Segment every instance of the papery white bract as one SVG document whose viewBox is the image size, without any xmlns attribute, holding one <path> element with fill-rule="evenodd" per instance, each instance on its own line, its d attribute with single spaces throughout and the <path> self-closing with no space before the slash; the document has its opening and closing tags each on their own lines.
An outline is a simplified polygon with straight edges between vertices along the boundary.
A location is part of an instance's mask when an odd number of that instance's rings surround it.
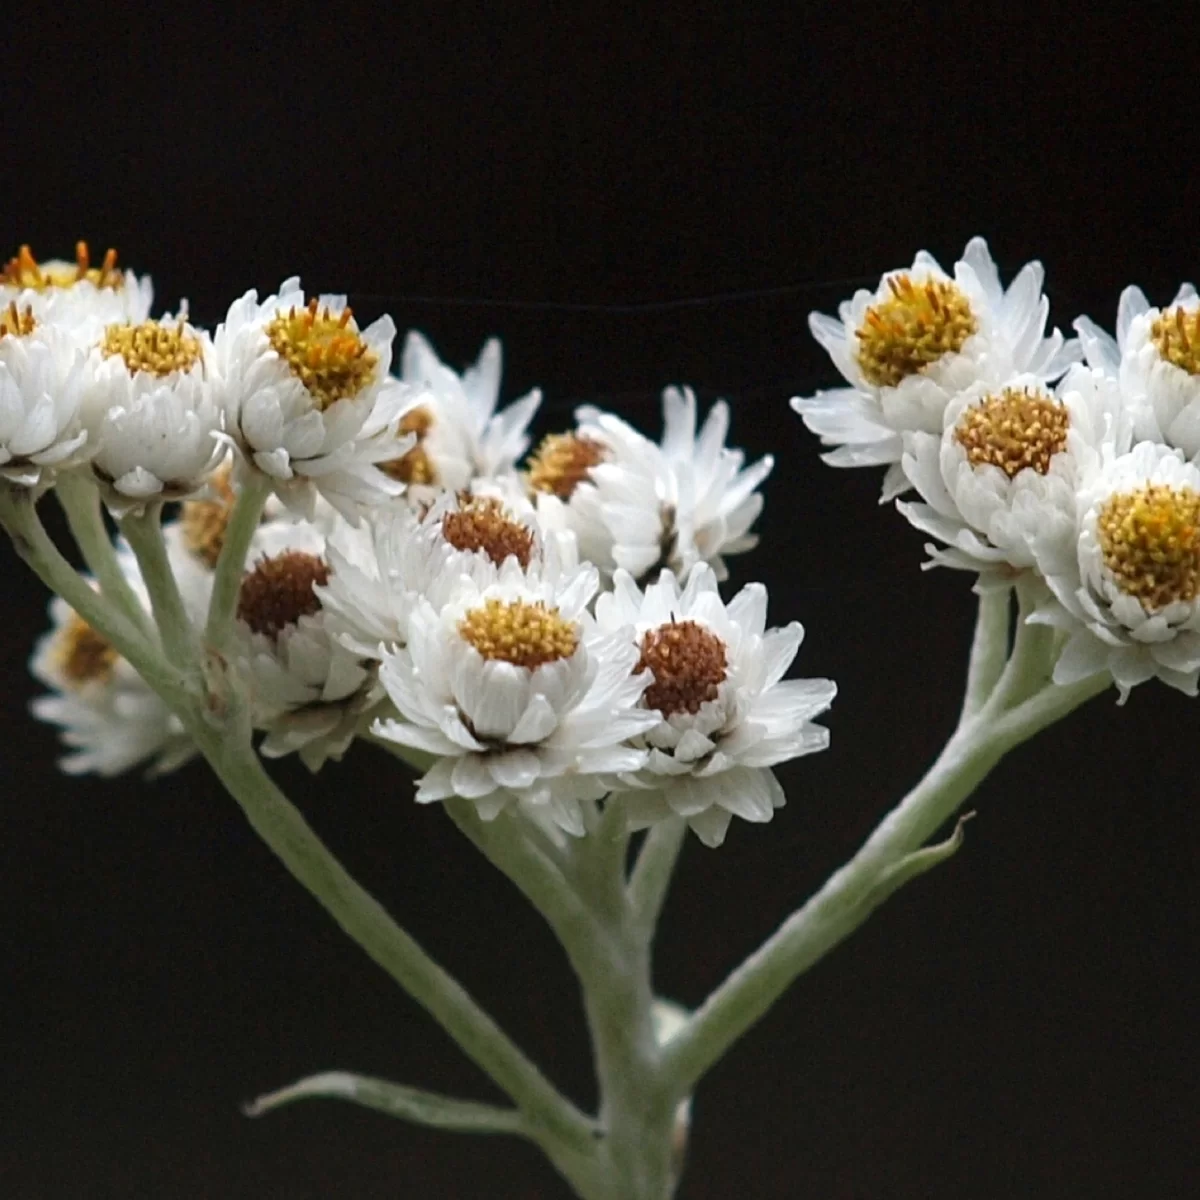
<svg viewBox="0 0 1200 1200">
<path fill-rule="evenodd" d="M 631 636 L 639 654 L 637 668 L 650 671 L 654 679 L 638 703 L 657 720 L 636 742 L 649 750 L 645 767 L 622 778 L 632 790 L 614 795 L 608 802 L 622 806 L 632 827 L 646 826 L 673 814 L 681 815 L 707 846 L 721 845 L 732 817 L 766 823 L 785 798 L 770 766 L 826 748 L 829 731 L 811 721 L 829 707 L 837 693 L 834 682 L 822 679 L 781 681 L 800 645 L 804 632 L 798 621 L 778 629 L 765 629 L 767 594 L 762 584 L 748 584 L 727 605 L 721 598 L 713 570 L 705 563 L 693 567 L 682 589 L 673 572 L 665 571 L 642 592 L 628 573 L 617 571 L 613 591 L 597 598 L 595 619 L 603 631 Z"/>
<path fill-rule="evenodd" d="M 954 395 L 979 382 L 998 385 L 1015 374 L 1030 374 L 1042 382 L 1053 382 L 1078 356 L 1077 344 L 1065 341 L 1058 330 L 1043 336 L 1050 305 L 1042 294 L 1043 270 L 1039 262 L 1026 263 L 1007 290 L 1000 285 L 997 269 L 983 238 L 972 238 L 950 277 L 927 251 L 918 252 L 910 268 L 886 273 L 875 291 L 860 290 L 840 305 L 837 319 L 812 312 L 809 326 L 850 386 L 792 399 L 792 407 L 825 445 L 837 447 L 821 457 L 832 466 L 888 466 L 881 499 L 887 501 L 909 486 L 900 466 L 904 432 L 942 433 L 945 409 Z"/>
</svg>

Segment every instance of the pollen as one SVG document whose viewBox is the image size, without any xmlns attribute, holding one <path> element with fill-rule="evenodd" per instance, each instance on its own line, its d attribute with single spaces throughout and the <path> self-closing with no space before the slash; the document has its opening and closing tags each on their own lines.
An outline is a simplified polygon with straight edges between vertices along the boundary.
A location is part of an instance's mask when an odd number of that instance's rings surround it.
<svg viewBox="0 0 1200 1200">
<path fill-rule="evenodd" d="M 118 290 L 124 286 L 124 274 L 116 268 L 117 252 L 110 248 L 98 268 L 91 265 L 89 249 L 86 242 L 81 241 L 76 244 L 75 264 L 53 261 L 40 264 L 33 254 L 29 245 L 22 245 L 17 254 L 0 268 L 0 284 L 22 289 L 44 291 L 54 288 L 68 288 L 82 281 L 90 282 L 94 287 Z"/>
<path fill-rule="evenodd" d="M 284 629 L 297 623 L 301 617 L 318 613 L 320 602 L 313 585 L 325 585 L 329 578 L 329 567 L 322 558 L 308 553 L 293 550 L 260 558 L 252 570 L 244 574 L 239 593 L 237 615 L 253 632 L 274 638 Z"/>
<path fill-rule="evenodd" d="M 0 339 L 6 336 L 20 337 L 27 336 L 33 332 L 38 323 L 34 317 L 31 306 L 26 306 L 23 310 L 19 310 L 14 300 L 10 301 L 6 309 L 0 311 Z"/>
<path fill-rule="evenodd" d="M 653 682 L 643 695 L 645 705 L 662 713 L 664 717 L 683 712 L 695 715 L 703 704 L 717 698 L 720 684 L 727 678 L 727 655 L 723 641 L 702 625 L 691 620 L 669 622 L 647 632 L 642 638 L 640 656 L 633 673 L 649 670 L 653 673 Z"/>
<path fill-rule="evenodd" d="M 1066 449 L 1070 413 L 1061 402 L 1039 390 L 1007 388 L 996 394 L 988 395 L 965 410 L 957 422 L 954 433 L 955 440 L 965 449 L 968 461 L 974 466 L 992 465 L 1000 468 L 1011 480 L 1022 470 L 1031 469 L 1043 476 L 1048 473 L 1052 457 Z"/>
<path fill-rule="evenodd" d="M 101 346 L 101 352 L 105 358 L 122 357 L 130 374 L 144 373 L 160 377 L 190 370 L 201 358 L 201 342 L 189 330 L 181 318 L 175 325 L 167 325 L 151 320 L 135 325 L 112 325 L 107 328 Z"/>
<path fill-rule="evenodd" d="M 1149 484 L 1130 492 L 1115 493 L 1106 502 L 1099 515 L 1098 530 L 1104 563 L 1122 592 L 1138 599 L 1146 612 L 1154 613 L 1177 601 L 1192 601 L 1200 591 L 1200 494 L 1191 488 Z"/>
<path fill-rule="evenodd" d="M 447 512 L 442 519 L 442 535 L 449 544 L 462 551 L 483 551 L 497 567 L 509 557 L 515 557 L 523 568 L 528 567 L 533 551 L 533 536 L 531 531 L 512 517 L 497 498 L 479 497 L 461 501 L 457 511 Z"/>
<path fill-rule="evenodd" d="M 858 327 L 856 359 L 864 377 L 871 385 L 895 388 L 903 379 L 921 372 L 947 355 L 957 353 L 978 328 L 978 321 L 966 296 L 952 281 L 930 278 L 921 284 L 915 283 L 908 274 L 903 273 L 887 278 L 890 295 L 867 309 L 862 324 Z"/>
<path fill-rule="evenodd" d="M 321 308 L 315 297 L 301 310 L 291 309 L 286 313 L 280 312 L 266 327 L 265 331 L 272 348 L 301 382 L 322 412 L 338 401 L 356 396 L 372 382 L 379 359 L 361 337 L 349 307 L 336 314 L 327 307 Z"/>
<path fill-rule="evenodd" d="M 227 464 L 217 469 L 209 479 L 210 488 L 216 497 L 188 500 L 181 505 L 180 524 L 185 544 L 191 553 L 211 568 L 215 567 L 223 545 L 235 498 L 231 480 L 232 467 Z"/>
<path fill-rule="evenodd" d="M 417 439 L 413 447 L 402 456 L 379 464 L 384 473 L 396 480 L 407 484 L 428 485 L 436 483 L 436 469 L 423 444 L 434 421 L 433 413 L 426 406 L 419 406 L 406 414 L 399 423 L 398 430 L 401 435 L 415 434 Z"/>
<path fill-rule="evenodd" d="M 479 607 L 469 610 L 458 625 L 458 633 L 487 661 L 501 661 L 532 670 L 549 663 L 572 657 L 579 643 L 579 632 L 576 624 L 563 618 L 558 609 L 543 602 L 510 601 L 490 597 Z"/>
<path fill-rule="evenodd" d="M 115 648 L 73 610 L 57 637 L 54 648 L 54 662 L 69 687 L 80 688 L 90 683 L 105 683 L 110 680 L 119 657 Z"/>
<path fill-rule="evenodd" d="M 1151 324 L 1150 338 L 1163 359 L 1191 375 L 1200 375 L 1200 308 L 1189 311 L 1179 306 L 1162 312 Z"/>
<path fill-rule="evenodd" d="M 547 435 L 532 456 L 528 470 L 528 484 L 531 491 L 551 493 L 562 499 L 568 499 L 579 484 L 587 479 L 590 469 L 604 460 L 607 455 L 605 446 L 596 439 L 571 433 Z"/>
</svg>

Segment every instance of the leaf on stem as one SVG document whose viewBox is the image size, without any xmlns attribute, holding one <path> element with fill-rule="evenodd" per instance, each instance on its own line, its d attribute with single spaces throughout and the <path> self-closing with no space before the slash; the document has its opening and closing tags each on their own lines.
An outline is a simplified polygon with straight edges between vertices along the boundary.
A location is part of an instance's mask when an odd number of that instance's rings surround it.
<svg viewBox="0 0 1200 1200">
<path fill-rule="evenodd" d="M 903 885 L 950 858 L 964 843 L 964 824 L 975 816 L 975 812 L 968 812 L 959 818 L 950 837 L 941 842 L 905 855 L 882 872 L 869 893 L 868 902 L 871 907 L 875 907 Z"/>
</svg>

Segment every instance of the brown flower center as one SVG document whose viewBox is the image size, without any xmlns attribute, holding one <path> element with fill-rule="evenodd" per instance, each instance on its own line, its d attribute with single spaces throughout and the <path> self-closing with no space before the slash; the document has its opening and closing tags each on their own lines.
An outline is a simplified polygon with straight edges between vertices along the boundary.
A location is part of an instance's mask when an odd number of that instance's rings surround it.
<svg viewBox="0 0 1200 1200">
<path fill-rule="evenodd" d="M 361 337 L 349 307 L 335 316 L 328 307 L 321 309 L 315 297 L 299 312 L 293 307 L 286 313 L 281 312 L 267 324 L 265 332 L 272 348 L 301 382 L 322 412 L 339 400 L 354 397 L 372 381 L 379 360 Z"/>
<path fill-rule="evenodd" d="M 212 491 L 216 493 L 216 499 L 207 498 L 188 500 L 181 505 L 180 523 L 185 543 L 190 552 L 211 568 L 215 566 L 220 554 L 235 499 L 231 480 L 232 467 L 227 464 L 215 470 L 209 481 Z"/>
<path fill-rule="evenodd" d="M 447 512 L 442 519 L 442 534 L 449 544 L 462 551 L 483 551 L 498 567 L 509 557 L 515 557 L 522 567 L 528 567 L 533 550 L 533 535 L 529 529 L 512 518 L 498 499 L 491 497 L 479 497 L 461 501 L 458 510 Z"/>
<path fill-rule="evenodd" d="M 0 312 L 0 338 L 7 336 L 19 337 L 27 336 L 33 332 L 38 323 L 34 317 L 31 306 L 26 306 L 25 310 L 18 310 L 15 301 L 10 301 L 6 309 Z"/>
<path fill-rule="evenodd" d="M 954 438 L 965 449 L 968 460 L 973 466 L 991 465 L 1001 468 L 1011 479 L 1027 467 L 1043 475 L 1048 472 L 1052 456 L 1066 449 L 1070 413 L 1061 402 L 1039 390 L 1006 388 L 998 394 L 987 395 L 980 402 L 965 409 L 955 427 Z"/>
<path fill-rule="evenodd" d="M 380 469 L 395 480 L 408 484 L 427 485 L 436 483 L 436 469 L 423 444 L 425 438 L 434 421 L 433 413 L 426 406 L 419 406 L 406 414 L 399 423 L 398 430 L 401 435 L 415 434 L 418 439 L 410 450 L 400 457 L 380 464 Z"/>
<path fill-rule="evenodd" d="M 124 285 L 124 275 L 116 268 L 117 252 L 109 248 L 100 267 L 92 267 L 87 242 L 81 241 L 76 244 L 76 259 L 74 265 L 57 262 L 38 263 L 29 245 L 22 245 L 17 254 L 0 268 L 0 285 L 44 291 L 54 288 L 66 288 L 86 279 L 98 288 L 121 289 Z"/>
<path fill-rule="evenodd" d="M 1189 311 L 1180 306 L 1164 311 L 1152 322 L 1150 333 L 1151 339 L 1162 358 L 1191 375 L 1200 375 L 1200 308 Z"/>
<path fill-rule="evenodd" d="M 703 704 L 717 698 L 720 684 L 727 678 L 727 657 L 724 643 L 703 625 L 691 620 L 669 622 L 645 633 L 641 641 L 641 653 L 634 673 L 649 669 L 655 678 L 644 694 L 645 705 L 662 713 L 664 717 L 681 712 L 696 714 Z"/>
<path fill-rule="evenodd" d="M 54 650 L 54 661 L 68 686 L 78 688 L 93 682 L 105 683 L 111 678 L 119 656 L 115 648 L 73 611 L 59 633 Z"/>
<path fill-rule="evenodd" d="M 505 662 L 532 670 L 549 663 L 571 657 L 579 643 L 579 627 L 561 616 L 558 609 L 541 602 L 511 601 L 489 598 L 480 606 L 469 610 L 458 624 L 458 633 L 486 660 Z"/>
<path fill-rule="evenodd" d="M 188 372 L 201 358 L 201 342 L 191 331 L 181 318 L 175 325 L 163 325 L 152 319 L 137 325 L 112 325 L 107 328 L 100 348 L 104 358 L 121 357 L 131 374 L 144 373 L 162 377 L 178 372 Z"/>
<path fill-rule="evenodd" d="M 1116 493 L 1105 502 L 1098 519 L 1099 538 L 1105 564 L 1121 591 L 1138 599 L 1145 611 L 1153 613 L 1177 601 L 1192 601 L 1200 591 L 1200 494 L 1191 488 L 1149 484 L 1130 492 Z"/>
<path fill-rule="evenodd" d="M 591 468 L 597 465 L 607 457 L 607 449 L 598 440 L 573 433 L 547 435 L 532 456 L 528 467 L 528 485 L 532 491 L 551 493 L 563 499 L 568 499 L 577 486 L 586 479 Z"/>
<path fill-rule="evenodd" d="M 305 552 L 291 550 L 259 559 L 254 568 L 243 576 L 238 600 L 237 615 L 253 632 L 274 638 L 285 628 L 298 622 L 302 616 L 315 614 L 320 608 L 320 601 L 313 589 L 328 582 L 330 571 L 323 559 Z"/>
<path fill-rule="evenodd" d="M 865 380 L 877 387 L 895 387 L 905 378 L 919 373 L 946 355 L 957 353 L 978 328 L 978 321 L 965 294 L 952 281 L 930 278 L 923 284 L 915 284 L 908 274 L 903 273 L 887 278 L 890 295 L 868 308 L 857 332 L 856 358 Z"/>
</svg>

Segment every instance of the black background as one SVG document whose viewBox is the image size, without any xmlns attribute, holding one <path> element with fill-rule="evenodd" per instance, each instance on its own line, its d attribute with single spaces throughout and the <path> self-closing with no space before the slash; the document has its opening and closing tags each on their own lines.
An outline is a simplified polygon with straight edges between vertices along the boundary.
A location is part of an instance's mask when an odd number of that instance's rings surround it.
<svg viewBox="0 0 1200 1200">
<path fill-rule="evenodd" d="M 949 266 L 973 233 L 986 234 L 1007 279 L 1029 257 L 1045 262 L 1055 324 L 1086 312 L 1111 326 L 1120 287 L 1137 280 L 1161 303 L 1197 272 L 1195 63 L 1185 8 L 1140 6 L 1106 25 L 1045 10 L 1025 22 L 1008 6 L 802 6 L 788 19 L 684 5 L 641 12 L 594 4 L 490 9 L 446 4 L 384 10 L 328 5 L 319 20 L 278 4 L 269 13 L 160 10 L 150 23 L 111 10 L 93 25 L 42 14 L 9 51 L 0 81 L 0 229 L 8 244 L 66 256 L 79 235 L 153 275 L 160 303 L 188 296 L 197 320 L 215 323 L 234 296 L 298 272 L 311 290 L 348 290 L 366 318 L 386 309 L 461 367 L 492 332 L 505 338 L 507 399 L 538 383 L 547 392 L 538 430 L 566 426 L 574 403 L 595 399 L 657 433 L 659 389 L 675 381 L 733 402 L 733 443 L 777 455 L 758 552 L 737 562 L 735 579 L 764 579 L 776 623 L 799 617 L 809 631 L 795 670 L 838 680 L 831 749 L 781 772 L 791 800 L 769 827 L 736 826 L 720 852 L 689 843 L 661 930 L 660 990 L 692 1005 L 847 856 L 931 760 L 952 726 L 973 610 L 968 577 L 918 571 L 922 540 L 877 501 L 878 472 L 826 469 L 786 399 L 837 382 L 804 321 L 927 247 Z M 795 988 L 702 1084 L 683 1198 L 1182 1196 L 1196 1194 L 1197 705 L 1154 683 L 1119 709 L 1105 696 L 1013 756 L 980 789 L 964 852 L 901 894 Z M 5 549 L 0 844 L 0 1193 L 7 1197 L 558 1197 L 566 1191 L 530 1147 L 421 1131 L 351 1107 L 317 1102 L 250 1122 L 238 1103 L 314 1070 L 343 1067 L 472 1096 L 492 1096 L 479 1074 L 286 875 L 199 765 L 159 783 L 68 781 L 53 771 L 54 736 L 28 716 L 27 652 L 45 624 L 44 595 Z M 546 931 L 438 813 L 412 805 L 410 784 L 366 750 L 315 778 L 290 765 L 278 773 L 336 852 L 579 1100 L 592 1094 L 575 990 Z M 637 310 L 646 301 L 725 297 Z"/>
</svg>

